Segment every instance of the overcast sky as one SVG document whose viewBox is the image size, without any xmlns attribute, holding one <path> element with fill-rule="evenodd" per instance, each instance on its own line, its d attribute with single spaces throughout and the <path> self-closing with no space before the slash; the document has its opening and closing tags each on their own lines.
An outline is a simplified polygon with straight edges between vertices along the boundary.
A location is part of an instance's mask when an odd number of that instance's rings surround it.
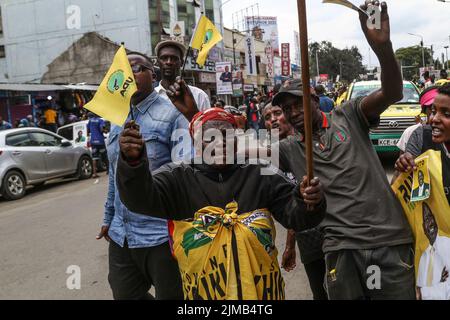
<svg viewBox="0 0 450 320">
<path fill-rule="evenodd" d="M 444 46 L 450 46 L 450 3 L 443 3 L 436 0 L 387 0 L 391 21 L 391 37 L 395 49 L 407 46 L 420 44 L 420 38 L 408 35 L 408 33 L 423 35 L 425 46 L 434 45 L 435 57 L 441 59 L 441 55 L 445 51 Z M 364 57 L 364 63 L 369 64 L 369 47 L 360 28 L 357 13 L 351 9 L 333 4 L 322 4 L 322 0 L 306 0 L 308 19 L 308 37 L 315 41 L 331 41 L 337 48 L 343 48 L 355 45 L 359 48 Z M 237 12 L 257 3 L 259 4 L 259 15 L 264 16 L 277 16 L 280 42 L 290 42 L 293 46 L 294 40 L 293 30 L 298 30 L 297 1 L 293 0 L 231 0 L 227 3 L 223 0 L 224 27 L 233 27 L 233 13 Z M 371 52 L 371 65 L 379 65 L 373 52 Z M 363 1 L 349 0 L 358 5 Z"/>
</svg>

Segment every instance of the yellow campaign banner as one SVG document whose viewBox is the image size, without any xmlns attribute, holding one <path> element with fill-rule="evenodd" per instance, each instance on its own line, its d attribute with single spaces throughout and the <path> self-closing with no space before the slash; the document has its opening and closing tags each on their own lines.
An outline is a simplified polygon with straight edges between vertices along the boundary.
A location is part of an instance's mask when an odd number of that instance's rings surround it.
<svg viewBox="0 0 450 320">
<path fill-rule="evenodd" d="M 190 47 L 199 50 L 198 55 L 197 62 L 200 66 L 204 66 L 209 52 L 214 46 L 222 40 L 222 36 L 219 31 L 214 24 L 206 16 L 202 15 L 197 24 L 195 31 L 191 40 Z"/>
<path fill-rule="evenodd" d="M 137 87 L 131 67 L 124 46 L 121 46 L 115 55 L 111 66 L 105 77 L 102 81 L 93 99 L 83 107 L 106 119 L 119 126 L 123 125 L 130 111 L 130 101 L 133 94 L 137 91 Z"/>
<path fill-rule="evenodd" d="M 415 267 L 417 287 L 421 288 L 422 299 L 450 299 L 450 278 L 444 275 L 450 271 L 450 206 L 444 190 L 442 169 L 441 152 L 430 150 L 418 157 L 415 161 L 418 168 L 415 172 L 402 174 L 393 185 L 393 189 L 403 208 L 415 238 Z"/>
<path fill-rule="evenodd" d="M 278 253 L 275 246 L 275 226 L 270 212 L 264 208 L 249 213 L 237 215 L 238 206 L 235 201 L 226 206 L 225 210 L 217 207 L 206 207 L 198 211 L 193 219 L 185 221 L 171 221 L 169 225 L 170 232 L 173 243 L 173 253 L 178 262 L 181 274 L 184 294 L 186 300 L 284 300 L 285 296 L 284 289 L 285 287 L 277 259 Z"/>
</svg>

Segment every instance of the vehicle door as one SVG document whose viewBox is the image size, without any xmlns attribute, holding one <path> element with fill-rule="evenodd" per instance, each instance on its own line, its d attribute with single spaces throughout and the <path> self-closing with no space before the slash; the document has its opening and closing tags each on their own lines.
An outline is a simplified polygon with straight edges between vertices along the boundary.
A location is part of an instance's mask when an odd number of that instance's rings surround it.
<svg viewBox="0 0 450 320">
<path fill-rule="evenodd" d="M 24 171 L 29 181 L 44 179 L 47 177 L 47 170 L 45 162 L 45 156 L 44 149 L 35 145 L 28 132 L 22 132 L 18 133 L 13 133 L 6 136 L 5 143 L 8 151 L 12 159 L 16 162 L 17 166 Z"/>
<path fill-rule="evenodd" d="M 49 133 L 39 132 L 31 132 L 30 135 L 34 143 L 35 143 L 40 147 L 44 148 L 44 155 L 49 177 L 54 177 L 59 176 L 70 173 L 75 169 L 76 155 L 72 146 L 68 147 L 62 147 L 62 138 L 55 135 Z"/>
</svg>

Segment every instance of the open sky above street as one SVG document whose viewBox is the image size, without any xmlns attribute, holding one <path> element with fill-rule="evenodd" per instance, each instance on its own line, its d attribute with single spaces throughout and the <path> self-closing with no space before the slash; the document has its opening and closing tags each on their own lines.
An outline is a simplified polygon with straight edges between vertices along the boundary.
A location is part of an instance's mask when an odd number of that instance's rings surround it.
<svg viewBox="0 0 450 320">
<path fill-rule="evenodd" d="M 444 3 L 437 0 L 387 0 L 391 19 L 392 39 L 395 49 L 420 44 L 420 38 L 407 34 L 412 33 L 423 36 L 425 46 L 434 45 L 435 57 L 441 59 L 441 55 L 445 52 L 444 46 L 450 46 L 450 3 Z M 364 63 L 369 64 L 369 47 L 360 28 L 358 17 L 356 12 L 350 9 L 333 4 L 322 4 L 322 0 L 307 0 L 308 28 L 310 41 L 331 41 L 338 49 L 357 45 L 364 57 Z M 224 0 L 223 11 L 225 27 L 232 28 L 233 14 L 257 3 L 259 4 L 259 15 L 264 16 L 278 16 L 278 21 L 280 43 L 287 42 L 294 43 L 293 29 L 298 31 L 297 2 L 293 0 L 274 1 L 270 0 Z M 371 52 L 371 65 L 378 65 L 375 55 Z M 363 1 L 351 0 L 354 4 L 359 5 Z"/>
</svg>

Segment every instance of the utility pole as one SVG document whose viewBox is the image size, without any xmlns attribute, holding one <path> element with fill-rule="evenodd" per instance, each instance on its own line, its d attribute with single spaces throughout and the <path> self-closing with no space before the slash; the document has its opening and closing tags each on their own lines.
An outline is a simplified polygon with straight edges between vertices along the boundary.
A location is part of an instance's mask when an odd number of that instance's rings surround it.
<svg viewBox="0 0 450 320">
<path fill-rule="evenodd" d="M 449 68 L 448 61 L 449 60 L 448 57 L 448 50 L 449 46 L 445 46 L 444 48 L 446 49 L 446 61 L 445 66 L 446 64 L 446 70 L 450 69 Z"/>
<path fill-rule="evenodd" d="M 319 65 L 318 50 L 316 50 L 316 67 L 317 77 L 320 77 Z"/>
<path fill-rule="evenodd" d="M 162 9 L 161 0 L 157 0 L 157 10 L 158 34 L 158 39 L 159 43 L 162 39 L 162 22 L 161 18 L 162 14 Z"/>
<path fill-rule="evenodd" d="M 422 65 L 425 69 L 426 64 L 425 66 L 425 59 L 424 44 L 424 40 L 422 35 L 421 35 L 410 33 L 407 34 L 421 38 L 421 42 L 420 43 L 422 50 Z"/>
</svg>

